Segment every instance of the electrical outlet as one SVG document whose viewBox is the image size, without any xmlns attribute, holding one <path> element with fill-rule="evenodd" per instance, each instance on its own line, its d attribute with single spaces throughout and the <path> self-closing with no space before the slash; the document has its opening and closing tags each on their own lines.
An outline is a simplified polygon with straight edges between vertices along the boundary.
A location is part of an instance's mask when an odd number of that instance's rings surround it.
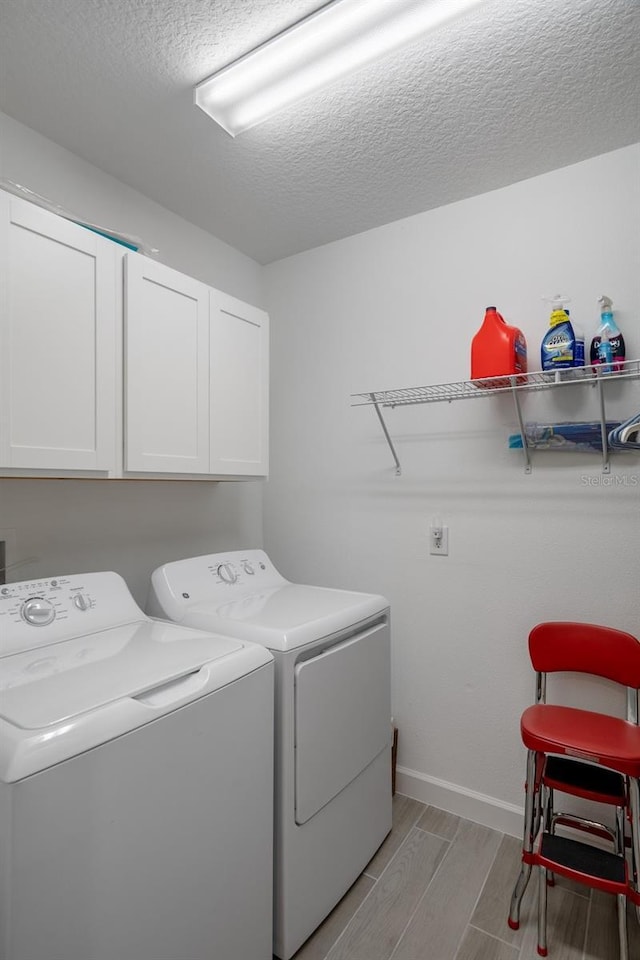
<svg viewBox="0 0 640 960">
<path fill-rule="evenodd" d="M 447 556 L 449 551 L 448 548 L 448 526 L 439 524 L 432 524 L 429 529 L 429 551 L 431 555 Z"/>
</svg>

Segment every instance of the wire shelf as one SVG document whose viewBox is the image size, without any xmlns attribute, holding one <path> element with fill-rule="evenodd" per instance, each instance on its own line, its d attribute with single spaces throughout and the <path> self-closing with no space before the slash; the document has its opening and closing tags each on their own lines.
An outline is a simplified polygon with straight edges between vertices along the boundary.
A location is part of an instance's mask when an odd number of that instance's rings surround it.
<svg viewBox="0 0 640 960">
<path fill-rule="evenodd" d="M 599 365 L 589 365 L 585 367 L 547 372 L 538 372 L 424 386 L 351 394 L 352 406 L 375 404 L 388 407 L 490 397 L 503 393 L 528 392 L 554 389 L 561 386 L 594 385 L 599 381 L 610 382 L 640 378 L 640 359 L 625 361 L 621 370 L 608 374 L 601 374 Z"/>
<path fill-rule="evenodd" d="M 392 408 L 403 406 L 495 396 L 506 392 L 513 396 L 522 442 L 525 464 L 525 472 L 531 473 L 531 464 L 520 402 L 520 394 L 572 386 L 598 386 L 602 442 L 603 472 L 609 473 L 609 453 L 607 439 L 604 392 L 604 384 L 615 382 L 640 379 L 640 359 L 624 361 L 614 372 L 603 374 L 600 365 L 588 365 L 583 367 L 549 372 L 535 372 L 418 387 L 351 394 L 352 406 L 373 405 L 394 461 L 397 475 L 401 475 L 401 466 L 382 412 L 383 407 Z"/>
</svg>

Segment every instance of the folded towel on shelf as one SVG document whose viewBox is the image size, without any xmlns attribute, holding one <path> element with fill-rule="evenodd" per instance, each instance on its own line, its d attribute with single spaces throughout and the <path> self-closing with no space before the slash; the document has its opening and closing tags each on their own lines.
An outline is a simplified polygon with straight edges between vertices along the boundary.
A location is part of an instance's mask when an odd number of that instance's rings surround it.
<svg viewBox="0 0 640 960">
<path fill-rule="evenodd" d="M 532 448 L 554 450 L 564 452 L 585 452 L 602 451 L 602 431 L 600 421 L 545 424 L 541 423 L 525 423 L 525 435 L 527 446 Z M 522 437 L 519 433 L 509 436 L 509 449 L 523 449 Z M 619 421 L 607 421 L 606 426 L 607 434 L 619 427 Z"/>
</svg>

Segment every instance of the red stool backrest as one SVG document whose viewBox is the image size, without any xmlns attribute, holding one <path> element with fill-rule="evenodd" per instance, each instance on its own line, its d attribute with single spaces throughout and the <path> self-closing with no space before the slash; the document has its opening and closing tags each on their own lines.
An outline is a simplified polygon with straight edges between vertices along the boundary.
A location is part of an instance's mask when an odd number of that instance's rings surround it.
<svg viewBox="0 0 640 960">
<path fill-rule="evenodd" d="M 640 642 L 631 634 L 612 628 L 588 623 L 570 622 L 544 622 L 533 628 L 529 635 L 529 650 L 532 664 L 535 671 L 542 674 L 563 671 L 580 672 L 603 677 L 627 687 L 640 689 Z"/>
</svg>

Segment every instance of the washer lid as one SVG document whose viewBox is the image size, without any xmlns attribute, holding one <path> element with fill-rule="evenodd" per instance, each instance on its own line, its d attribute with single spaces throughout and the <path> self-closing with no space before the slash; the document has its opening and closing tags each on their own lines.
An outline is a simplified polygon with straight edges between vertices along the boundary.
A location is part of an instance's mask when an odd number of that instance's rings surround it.
<svg viewBox="0 0 640 960">
<path fill-rule="evenodd" d="M 350 627 L 387 609 L 388 601 L 382 596 L 312 586 L 288 584 L 220 603 L 195 602 L 186 609 L 183 622 L 192 626 L 219 632 L 262 645 L 272 650 L 284 651 L 296 648 Z"/>
<path fill-rule="evenodd" d="M 18 653 L 0 660 L 0 717 L 13 726 L 26 730 L 42 730 L 95 711 L 124 698 L 134 698 L 193 673 L 204 665 L 228 656 L 241 649 L 243 644 L 230 638 L 214 636 L 172 624 L 144 620 Z"/>
</svg>

